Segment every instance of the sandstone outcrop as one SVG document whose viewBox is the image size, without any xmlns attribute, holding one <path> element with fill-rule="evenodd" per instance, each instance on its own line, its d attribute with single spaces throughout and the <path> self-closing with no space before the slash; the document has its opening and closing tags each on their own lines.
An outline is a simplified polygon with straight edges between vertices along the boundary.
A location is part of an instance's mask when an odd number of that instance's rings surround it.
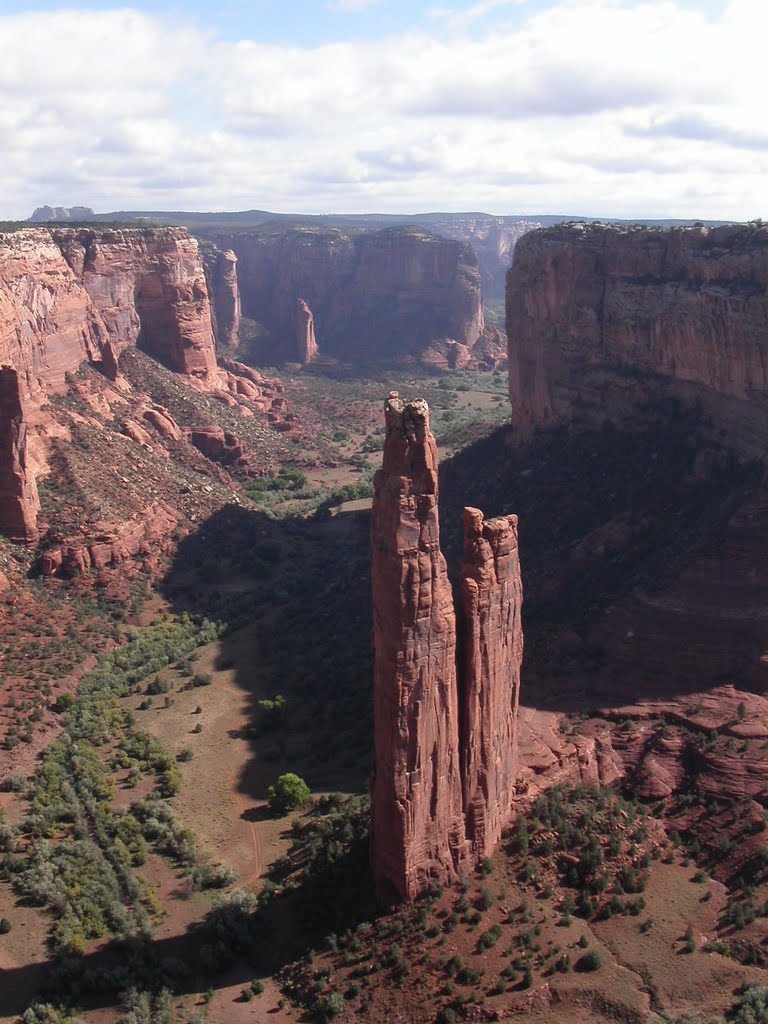
<svg viewBox="0 0 768 1024">
<path fill-rule="evenodd" d="M 70 538 L 53 538 L 53 545 L 41 554 L 40 569 L 43 576 L 73 578 L 89 571 L 95 571 L 120 564 L 137 555 L 156 556 L 160 550 L 168 546 L 170 535 L 179 518 L 174 510 L 159 502 L 147 508 L 144 512 L 121 524 L 97 523 L 89 536 Z"/>
<path fill-rule="evenodd" d="M 765 357 L 768 328 L 768 228 L 755 225 L 664 229 L 573 224 L 532 232 L 519 241 L 507 284 L 507 325 L 513 422 L 521 439 L 537 426 L 583 421 L 620 420 L 633 405 L 667 394 L 699 401 L 744 453 L 764 454 L 768 431 L 768 361 Z"/>
<path fill-rule="evenodd" d="M 449 879 L 493 850 L 510 813 L 516 774 L 517 713 L 522 652 L 521 591 L 515 516 L 484 522 L 479 510 L 466 509 L 462 596 L 465 661 L 457 678 L 456 611 L 439 538 L 436 445 L 429 428 L 429 409 L 423 400 L 404 403 L 394 391 L 385 405 L 386 434 L 382 468 L 375 476 L 371 528 L 375 663 L 374 694 L 375 762 L 371 785 L 372 809 L 372 863 L 375 883 L 382 901 L 414 898 L 432 882 Z"/>
<path fill-rule="evenodd" d="M 194 447 L 198 449 L 205 457 L 213 461 L 229 466 L 244 469 L 249 468 L 249 459 L 242 442 L 236 435 L 216 425 L 199 427 L 185 428 L 184 435 Z"/>
<path fill-rule="evenodd" d="M 258 356 L 266 362 L 296 359 L 296 310 L 300 298 L 312 309 L 317 340 L 324 354 L 346 358 L 385 359 L 418 354 L 435 339 L 449 338 L 471 349 L 483 330 L 480 278 L 476 255 L 469 244 L 435 236 L 422 228 L 406 227 L 350 235 L 333 228 L 307 226 L 244 232 L 204 231 L 203 235 L 220 249 L 233 250 L 237 257 L 237 273 L 244 314 L 268 329 Z"/>
</svg>

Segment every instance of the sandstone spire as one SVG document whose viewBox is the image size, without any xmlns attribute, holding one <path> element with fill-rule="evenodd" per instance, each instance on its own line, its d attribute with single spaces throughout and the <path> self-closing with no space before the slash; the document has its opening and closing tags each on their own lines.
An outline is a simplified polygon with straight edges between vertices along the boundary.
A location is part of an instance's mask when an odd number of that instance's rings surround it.
<svg viewBox="0 0 768 1024">
<path fill-rule="evenodd" d="M 318 346 L 316 340 L 313 313 L 307 302 L 299 297 L 297 304 L 296 338 L 297 342 L 297 354 L 300 362 L 305 365 L 311 363 L 316 357 L 318 353 Z"/>
<path fill-rule="evenodd" d="M 374 709 L 375 725 L 375 767 L 372 782 L 372 856 L 374 877 L 382 900 L 414 898 L 432 879 L 443 880 L 455 873 L 464 839 L 458 729 L 458 704 L 455 657 L 455 614 L 445 561 L 440 550 L 437 499 L 437 448 L 429 427 L 429 409 L 423 400 L 405 403 L 392 391 L 386 405 L 386 436 L 383 467 L 375 476 L 372 521 L 372 559 L 375 655 Z"/>
<path fill-rule="evenodd" d="M 433 880 L 444 881 L 492 852 L 511 813 L 517 767 L 517 715 L 523 640 L 520 614 L 522 597 L 515 515 L 485 521 L 480 510 L 465 509 L 465 544 L 461 591 L 464 658 L 457 678 L 456 613 L 439 540 L 436 443 L 429 429 L 429 410 L 423 399 L 405 403 L 392 391 L 385 406 L 386 434 L 382 469 L 375 475 L 372 520 L 372 564 L 375 660 L 374 698 L 375 762 L 372 784 L 372 867 L 381 900 L 413 899 Z"/>
<path fill-rule="evenodd" d="M 485 857 L 493 851 L 510 816 L 517 772 L 517 721 L 523 642 L 521 619 L 522 589 L 518 552 L 517 517 L 512 515 L 484 521 L 483 513 L 474 508 L 464 508 L 464 558 L 462 568 L 461 600 L 463 613 L 464 652 L 462 699 L 462 774 L 467 837 L 476 858 Z"/>
</svg>

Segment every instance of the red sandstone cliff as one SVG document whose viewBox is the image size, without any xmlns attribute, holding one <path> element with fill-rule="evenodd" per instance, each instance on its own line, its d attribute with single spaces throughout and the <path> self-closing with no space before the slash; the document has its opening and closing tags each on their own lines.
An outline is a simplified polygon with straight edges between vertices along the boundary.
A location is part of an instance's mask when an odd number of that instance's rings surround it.
<svg viewBox="0 0 768 1024">
<path fill-rule="evenodd" d="M 437 449 L 429 427 L 429 410 L 423 399 L 405 403 L 393 391 L 385 407 L 386 435 L 382 469 L 375 476 L 371 528 L 375 663 L 374 692 L 375 763 L 372 779 L 372 863 L 375 882 L 382 900 L 414 898 L 433 881 L 443 881 L 492 852 L 511 813 L 517 769 L 517 719 L 522 652 L 521 593 L 516 516 L 486 521 L 477 509 L 465 510 L 465 551 L 462 592 L 465 662 L 457 680 L 456 651 L 456 615 L 445 561 L 440 549 L 437 498 Z"/>
<path fill-rule="evenodd" d="M 136 344 L 177 372 L 209 380 L 216 377 L 216 356 L 210 302 L 197 241 L 181 228 L 104 230 L 88 229 L 54 229 L 51 233 L 78 282 L 82 283 L 106 326 L 111 344 L 118 354 L 127 346 Z"/>
<path fill-rule="evenodd" d="M 63 432 L 47 402 L 48 396 L 65 391 L 66 377 L 87 360 L 115 381 L 118 355 L 125 347 L 137 344 L 173 369 L 217 390 L 230 385 L 229 379 L 222 381 L 217 368 L 210 305 L 197 243 L 184 229 L 25 229 L 0 235 L 0 422 L 3 440 L 0 446 L 0 529 L 16 539 L 35 540 L 38 509 L 36 476 L 46 468 L 49 436 Z"/>
<path fill-rule="evenodd" d="M 464 635 L 464 669 L 462 685 L 462 768 L 467 837 L 477 859 L 493 852 L 510 817 L 517 773 L 518 713 L 523 642 L 521 617 L 522 587 L 518 552 L 517 517 L 513 515 L 485 521 L 481 511 L 466 507 L 464 514 L 464 552 L 461 593 Z"/>
<path fill-rule="evenodd" d="M 677 393 L 699 398 L 712 408 L 723 425 L 740 433 L 740 445 L 763 452 L 768 434 L 768 359 L 768 228 L 752 226 L 704 227 L 665 229 L 573 224 L 529 233 L 518 243 L 507 283 L 507 323 L 513 420 L 523 437 L 533 427 L 590 416 L 607 417 L 641 398 L 653 397 L 664 382 Z M 748 413 L 733 409 L 749 400 Z"/>
<path fill-rule="evenodd" d="M 313 311 L 317 341 L 324 352 L 348 358 L 381 359 L 418 354 L 436 339 L 450 339 L 471 349 L 484 329 L 477 257 L 469 244 L 438 237 L 420 228 L 395 228 L 352 236 L 335 229 L 309 226 L 234 233 L 205 232 L 205 236 L 222 249 L 233 249 L 238 259 L 237 270 L 244 315 L 262 323 L 270 333 L 260 355 L 264 360 L 295 359 L 296 305 L 303 298 Z"/>
<path fill-rule="evenodd" d="M 75 276 L 49 231 L 42 229 L 29 229 L 0 235 L 0 365 L 9 366 L 17 371 L 26 398 L 37 400 L 50 391 L 62 391 L 66 373 L 75 369 L 83 361 L 101 362 L 110 340 L 105 324 L 86 290 Z"/>
</svg>

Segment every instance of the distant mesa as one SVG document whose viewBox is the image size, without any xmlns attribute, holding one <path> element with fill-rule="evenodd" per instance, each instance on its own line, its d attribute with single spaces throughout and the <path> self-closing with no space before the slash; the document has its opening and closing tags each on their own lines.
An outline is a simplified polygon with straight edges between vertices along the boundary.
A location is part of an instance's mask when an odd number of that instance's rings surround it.
<svg viewBox="0 0 768 1024">
<path fill-rule="evenodd" d="M 52 207 L 47 205 L 36 208 L 30 218 L 30 222 L 35 223 L 64 222 L 83 222 L 96 220 L 96 213 L 90 208 L 81 206 L 67 207 L 56 206 Z"/>
<path fill-rule="evenodd" d="M 479 509 L 465 508 L 460 612 L 458 616 L 440 543 L 438 518 L 437 447 L 430 429 L 428 404 L 422 400 L 405 402 L 393 391 L 385 405 L 386 434 L 382 468 L 375 476 L 371 530 L 375 660 L 374 691 L 375 760 L 372 781 L 372 869 L 379 900 L 384 904 L 415 898 L 432 884 L 448 882 L 492 853 L 511 814 L 517 774 L 518 712 L 523 641 L 521 620 L 522 588 L 518 553 L 517 516 L 510 515 L 486 521 Z"/>
</svg>

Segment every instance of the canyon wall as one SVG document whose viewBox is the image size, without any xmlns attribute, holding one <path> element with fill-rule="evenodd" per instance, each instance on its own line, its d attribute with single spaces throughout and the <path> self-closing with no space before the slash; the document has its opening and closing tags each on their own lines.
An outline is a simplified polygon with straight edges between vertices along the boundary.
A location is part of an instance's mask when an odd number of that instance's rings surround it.
<svg viewBox="0 0 768 1024">
<path fill-rule="evenodd" d="M 768 228 L 755 225 L 664 229 L 578 224 L 534 231 L 519 241 L 507 282 L 507 325 L 513 422 L 521 439 L 537 426 L 620 417 L 630 406 L 668 394 L 700 401 L 744 453 L 763 453 L 768 433 Z"/>
<path fill-rule="evenodd" d="M 374 694 L 375 761 L 371 784 L 373 876 L 382 902 L 413 898 L 434 882 L 443 883 L 493 851 L 511 811 L 517 767 L 517 722 L 520 665 L 522 657 L 521 589 L 515 516 L 485 522 L 479 510 L 466 509 L 461 624 L 465 661 L 457 671 L 457 617 L 439 537 L 436 444 L 429 428 L 429 410 L 423 399 L 404 403 L 394 391 L 385 406 L 386 434 L 382 468 L 375 476 L 371 530 L 375 661 Z"/>
<path fill-rule="evenodd" d="M 212 380 L 216 374 L 216 355 L 210 303 L 205 276 L 197 241 L 183 229 L 167 228 L 104 230 L 86 228 L 82 229 L 52 229 L 51 234 L 75 276 L 85 289 L 104 322 L 111 343 L 118 353 L 129 345 L 137 345 L 176 372 Z"/>
<path fill-rule="evenodd" d="M 318 345 L 324 353 L 346 358 L 379 359 L 416 355 L 437 339 L 451 339 L 471 349 L 484 328 L 479 272 L 476 255 L 468 244 L 441 238 L 415 226 L 352 234 L 331 228 L 309 226 L 245 232 L 202 231 L 206 240 L 235 253 L 243 314 L 263 325 L 268 333 L 257 355 L 266 362 L 302 359 L 297 340 L 297 304 L 301 299 L 311 308 Z"/>
<path fill-rule="evenodd" d="M 220 388 L 208 291 L 196 241 L 181 228 L 121 229 L 32 228 L 0 234 L 0 422 L 3 440 L 0 446 L 0 529 L 16 540 L 35 540 L 38 504 L 35 477 L 46 468 L 46 435 L 56 426 L 47 398 L 66 389 L 66 377 L 87 360 L 115 381 L 118 355 L 128 345 L 138 345 L 174 370 L 215 388 Z"/>
</svg>

